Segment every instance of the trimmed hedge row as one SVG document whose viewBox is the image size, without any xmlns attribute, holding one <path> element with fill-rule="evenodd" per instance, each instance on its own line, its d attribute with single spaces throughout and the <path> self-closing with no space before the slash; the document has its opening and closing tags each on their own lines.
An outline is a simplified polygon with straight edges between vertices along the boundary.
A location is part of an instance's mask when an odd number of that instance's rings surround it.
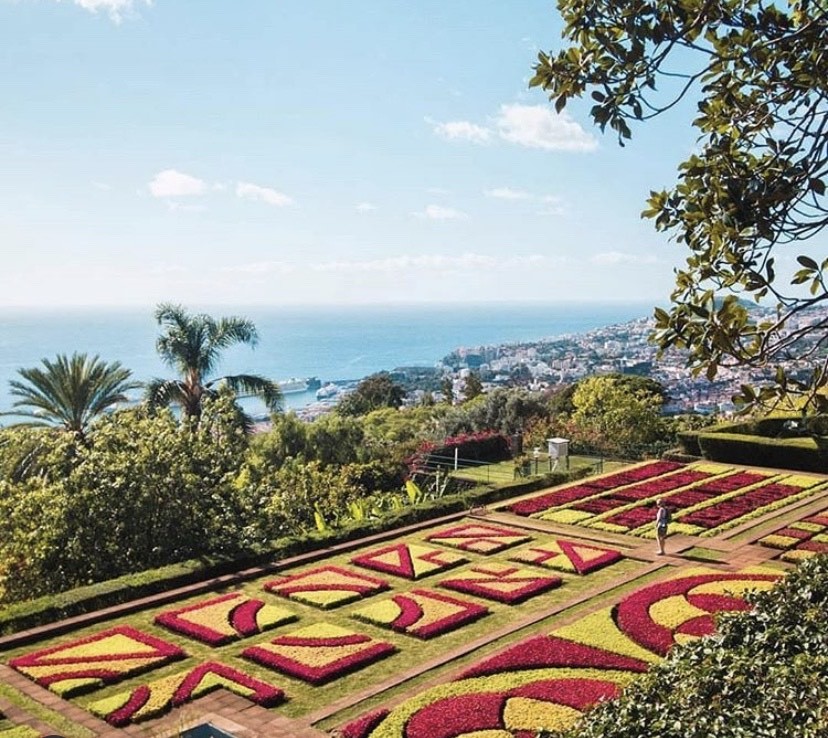
<svg viewBox="0 0 828 738">
<path fill-rule="evenodd" d="M 682 452 L 691 456 L 701 457 L 720 462 L 791 469 L 822 473 L 828 472 L 828 440 L 816 433 L 822 430 L 827 416 L 814 416 L 805 419 L 805 430 L 815 434 L 810 436 L 784 437 L 791 421 L 802 423 L 802 415 L 786 415 L 743 422 L 728 423 L 697 431 L 680 432 L 678 436 Z"/>
<path fill-rule="evenodd" d="M 335 545 L 451 514 L 464 512 L 474 507 L 496 502 L 549 486 L 557 485 L 586 474 L 588 469 L 569 474 L 558 472 L 527 481 L 522 480 L 503 484 L 495 488 L 481 486 L 462 493 L 424 502 L 379 520 L 368 520 L 328 532 L 311 532 L 306 535 L 285 537 L 274 540 L 268 548 L 249 552 L 246 556 L 232 559 L 206 558 L 181 562 L 35 599 L 0 607 L 0 636 L 6 635 L 128 602 L 209 579 L 272 563 L 277 560 L 328 548 Z"/>
</svg>

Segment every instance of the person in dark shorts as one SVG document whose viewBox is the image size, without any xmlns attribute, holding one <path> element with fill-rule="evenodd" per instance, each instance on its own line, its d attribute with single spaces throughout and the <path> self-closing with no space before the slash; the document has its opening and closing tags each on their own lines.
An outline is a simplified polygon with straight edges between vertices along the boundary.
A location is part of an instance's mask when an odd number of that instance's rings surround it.
<svg viewBox="0 0 828 738">
<path fill-rule="evenodd" d="M 662 499 L 656 500 L 657 509 L 655 521 L 656 527 L 656 538 L 658 546 L 658 555 L 665 555 L 664 545 L 668 532 L 668 527 L 670 520 L 670 512 L 666 505 Z"/>
</svg>

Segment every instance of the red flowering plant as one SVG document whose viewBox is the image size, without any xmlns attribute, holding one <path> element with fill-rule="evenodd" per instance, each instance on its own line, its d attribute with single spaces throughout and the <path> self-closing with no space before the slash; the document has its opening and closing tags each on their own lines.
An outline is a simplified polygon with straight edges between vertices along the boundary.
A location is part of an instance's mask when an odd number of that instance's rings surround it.
<svg viewBox="0 0 828 738">
<path fill-rule="evenodd" d="M 454 458 L 456 452 L 459 459 L 467 459 L 479 462 L 498 462 L 511 458 L 511 450 L 508 438 L 497 431 L 488 430 L 479 432 L 465 433 L 446 438 L 442 443 L 424 442 L 406 462 L 411 477 L 418 473 L 426 472 L 445 462 L 447 458 Z"/>
</svg>

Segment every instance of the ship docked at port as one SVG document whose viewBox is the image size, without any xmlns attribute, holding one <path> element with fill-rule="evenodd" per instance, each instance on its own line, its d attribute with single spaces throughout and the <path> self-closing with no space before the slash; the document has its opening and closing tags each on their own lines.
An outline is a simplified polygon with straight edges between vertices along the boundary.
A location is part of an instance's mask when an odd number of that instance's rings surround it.
<svg viewBox="0 0 828 738">
<path fill-rule="evenodd" d="M 292 378 L 285 380 L 278 381 L 277 383 L 280 389 L 283 394 L 290 394 L 313 391 L 320 389 L 321 385 L 321 381 L 316 377 L 310 377 L 308 378 Z"/>
</svg>

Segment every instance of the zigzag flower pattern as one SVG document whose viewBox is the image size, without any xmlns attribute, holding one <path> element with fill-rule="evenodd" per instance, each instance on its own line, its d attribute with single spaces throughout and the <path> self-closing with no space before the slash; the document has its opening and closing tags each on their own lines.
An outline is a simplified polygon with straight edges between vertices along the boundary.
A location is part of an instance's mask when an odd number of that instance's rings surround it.
<svg viewBox="0 0 828 738">
<path fill-rule="evenodd" d="M 282 690 L 236 669 L 217 662 L 207 662 L 186 671 L 92 703 L 88 709 L 114 726 L 120 727 L 158 716 L 173 707 L 187 703 L 219 688 L 223 688 L 246 698 L 263 707 L 271 707 L 282 701 L 284 694 Z"/>
<path fill-rule="evenodd" d="M 221 596 L 201 601 L 185 607 L 160 613 L 153 619 L 156 623 L 176 632 L 214 646 L 219 646 L 236 639 L 252 636 L 271 628 L 296 620 L 297 616 L 285 608 L 267 604 L 260 600 L 251 598 L 242 593 L 231 593 Z"/>
<path fill-rule="evenodd" d="M 623 556 L 619 551 L 581 542 L 558 539 L 513 552 L 508 558 L 513 561 L 528 563 L 547 568 L 583 575 L 604 567 L 621 560 Z"/>
<path fill-rule="evenodd" d="M 262 645 L 246 648 L 241 655 L 257 663 L 316 685 L 324 683 L 366 666 L 395 652 L 396 647 L 389 643 L 375 640 L 369 636 L 327 623 L 317 623 L 271 641 Z"/>
<path fill-rule="evenodd" d="M 465 563 L 469 560 L 461 555 L 446 551 L 416 544 L 399 543 L 372 550 L 351 559 L 351 562 L 360 566 L 413 580 Z"/>
<path fill-rule="evenodd" d="M 560 577 L 539 575 L 531 570 L 500 564 L 481 564 L 459 573 L 449 579 L 442 580 L 438 586 L 508 604 L 516 604 L 543 593 L 559 586 L 562 581 Z"/>
<path fill-rule="evenodd" d="M 491 554 L 516 545 L 530 541 L 531 537 L 521 531 L 505 527 L 482 524 L 466 524 L 443 529 L 428 536 L 426 540 L 464 550 L 482 554 Z"/>
<path fill-rule="evenodd" d="M 128 626 L 117 626 L 88 637 L 57 646 L 29 653 L 11 660 L 8 665 L 64 698 L 90 691 L 151 669 L 186 656 L 185 652 L 177 646 Z"/>
<path fill-rule="evenodd" d="M 740 596 L 746 588 L 768 586 L 779 576 L 759 569 L 734 574 L 698 568 L 689 575 L 647 586 L 622 599 L 617 605 L 586 616 L 547 635 L 530 637 L 466 669 L 451 681 L 437 685 L 387 711 L 370 712 L 341 728 L 346 738 L 459 738 L 463 736 L 497 737 L 511 735 L 528 738 L 541 730 L 554 732 L 570 728 L 580 715 L 599 701 L 617 696 L 621 689 L 659 660 L 673 644 L 708 631 L 711 613 L 723 609 L 743 609 L 746 605 Z"/>
<path fill-rule="evenodd" d="M 265 583 L 264 588 L 268 591 L 281 596 L 325 609 L 337 607 L 388 589 L 388 583 L 380 579 L 362 574 L 342 567 L 330 565 L 287 576 Z"/>
<path fill-rule="evenodd" d="M 427 639 L 462 626 L 489 613 L 486 607 L 428 590 L 416 589 L 369 605 L 352 613 L 354 618 L 385 627 L 423 639 Z"/>
</svg>

